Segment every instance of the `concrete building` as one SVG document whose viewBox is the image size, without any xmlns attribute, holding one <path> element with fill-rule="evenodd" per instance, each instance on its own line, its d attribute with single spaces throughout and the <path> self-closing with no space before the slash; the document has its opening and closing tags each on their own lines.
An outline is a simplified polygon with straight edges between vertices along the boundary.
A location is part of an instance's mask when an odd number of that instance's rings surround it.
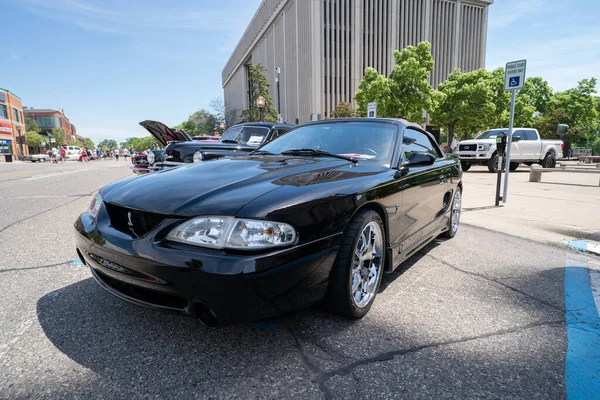
<svg viewBox="0 0 600 400">
<path fill-rule="evenodd" d="M 75 125 L 73 125 L 65 114 L 63 109 L 36 109 L 29 107 L 25 107 L 23 111 L 26 117 L 30 117 L 36 121 L 40 130 L 40 134 L 47 136 L 51 133 L 53 128 L 62 128 L 65 132 L 65 140 L 68 144 L 72 139 L 77 137 L 76 129 Z"/>
<path fill-rule="evenodd" d="M 28 154 L 26 145 L 19 145 L 17 142 L 17 136 L 25 134 L 25 128 L 22 103 L 20 97 L 6 89 L 0 88 L 0 161 L 4 161 L 3 154 L 11 154 L 15 156 Z"/>
<path fill-rule="evenodd" d="M 393 51 L 425 40 L 431 43 L 436 66 L 429 80 L 435 88 L 456 67 L 469 71 L 484 67 L 486 48 L 488 9 L 493 0 L 263 0 L 259 8 L 222 72 L 225 103 L 229 111 L 239 111 L 248 108 L 247 83 L 247 66 L 260 63 L 266 67 L 271 86 L 271 93 L 277 106 L 277 76 L 280 84 L 281 113 L 284 120 L 290 123 L 306 121 L 327 116 L 339 102 L 351 102 L 366 67 L 373 67 L 386 76 L 394 64 Z M 280 74 L 276 74 L 276 68 L 280 68 Z"/>
</svg>

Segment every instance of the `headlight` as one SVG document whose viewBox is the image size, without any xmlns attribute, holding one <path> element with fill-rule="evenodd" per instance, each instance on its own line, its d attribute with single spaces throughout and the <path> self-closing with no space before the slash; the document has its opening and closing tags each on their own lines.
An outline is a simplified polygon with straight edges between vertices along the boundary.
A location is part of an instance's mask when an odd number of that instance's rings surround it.
<svg viewBox="0 0 600 400">
<path fill-rule="evenodd" d="M 224 248 L 244 250 L 264 249 L 295 244 L 297 240 L 297 233 L 293 227 L 284 223 L 267 221 L 240 219 L 229 217 L 207 216 L 192 219 L 178 226 L 167 235 L 167 239 L 179 242 L 200 246 L 220 249 Z"/>
<path fill-rule="evenodd" d="M 478 145 L 478 151 L 488 151 L 490 149 L 491 145 L 489 144 L 481 144 L 483 145 Z"/>
<path fill-rule="evenodd" d="M 90 205 L 89 210 L 88 210 L 90 215 L 94 218 L 96 218 L 99 211 L 102 205 L 102 199 L 100 195 L 96 194 Z"/>
<path fill-rule="evenodd" d="M 150 165 L 154 164 L 155 160 L 155 157 L 153 152 L 149 152 L 148 154 L 147 152 L 147 160 Z"/>
<path fill-rule="evenodd" d="M 198 163 L 203 161 L 203 155 L 201 151 L 198 151 L 194 153 L 193 157 L 193 161 L 194 163 Z"/>
</svg>

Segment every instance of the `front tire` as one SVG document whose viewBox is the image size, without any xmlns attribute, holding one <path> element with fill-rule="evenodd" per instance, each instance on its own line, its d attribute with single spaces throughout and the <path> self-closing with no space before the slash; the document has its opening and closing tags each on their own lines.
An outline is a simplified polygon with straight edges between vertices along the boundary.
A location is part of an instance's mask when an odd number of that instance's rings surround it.
<svg viewBox="0 0 600 400">
<path fill-rule="evenodd" d="M 451 206 L 451 212 L 449 221 L 448 226 L 448 230 L 443 233 L 443 236 L 447 238 L 454 238 L 459 229 L 461 212 L 462 206 L 462 190 L 458 185 L 454 194 L 453 199 Z"/>
<path fill-rule="evenodd" d="M 510 163 L 509 171 L 513 172 L 514 171 L 518 169 L 519 165 L 519 163 Z"/>
<path fill-rule="evenodd" d="M 380 217 L 374 210 L 363 210 L 354 217 L 347 227 L 343 235 L 342 242 L 330 278 L 328 292 L 328 304 L 333 312 L 351 318 L 361 318 L 368 313 L 374 301 L 382 279 L 385 259 L 385 231 Z"/>
<path fill-rule="evenodd" d="M 461 162 L 461 166 L 463 171 L 465 172 L 469 170 L 471 168 L 471 164 L 467 163 Z"/>
<path fill-rule="evenodd" d="M 498 172 L 498 167 L 497 169 L 498 161 L 498 157 L 499 157 L 497 153 L 494 153 L 492 157 L 488 162 L 488 168 L 489 172 L 496 173 Z M 504 171 L 505 167 L 503 161 L 502 166 L 502 171 Z"/>
</svg>

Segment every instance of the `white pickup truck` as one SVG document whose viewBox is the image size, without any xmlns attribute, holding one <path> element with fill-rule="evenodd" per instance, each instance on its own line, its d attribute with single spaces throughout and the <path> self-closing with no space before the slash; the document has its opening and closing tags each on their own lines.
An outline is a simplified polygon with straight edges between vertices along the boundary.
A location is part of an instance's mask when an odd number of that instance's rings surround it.
<svg viewBox="0 0 600 400">
<path fill-rule="evenodd" d="M 545 168 L 554 168 L 556 165 L 556 159 L 563 157 L 564 143 L 560 140 L 542 140 L 537 130 L 530 128 L 514 128 L 513 139 L 520 138 L 516 141 L 513 141 L 511 148 L 511 159 L 510 170 L 515 171 L 521 163 L 529 166 L 537 162 Z M 486 165 L 490 172 L 497 172 L 498 156 L 496 149 L 496 138 L 500 133 L 508 134 L 508 128 L 497 129 L 489 130 L 480 134 L 474 139 L 461 141 L 458 146 L 458 154 L 463 170 L 466 171 L 473 165 Z"/>
</svg>

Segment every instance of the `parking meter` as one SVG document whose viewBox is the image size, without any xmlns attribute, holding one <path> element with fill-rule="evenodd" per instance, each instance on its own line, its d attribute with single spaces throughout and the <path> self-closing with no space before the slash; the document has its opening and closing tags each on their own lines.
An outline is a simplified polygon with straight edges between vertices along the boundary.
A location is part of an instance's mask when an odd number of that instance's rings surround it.
<svg viewBox="0 0 600 400">
<path fill-rule="evenodd" d="M 499 158 L 500 157 L 504 157 L 506 151 L 507 141 L 507 136 L 503 132 L 496 137 L 496 145 Z"/>
<path fill-rule="evenodd" d="M 501 199 L 500 194 L 501 179 L 503 159 L 505 155 L 507 144 L 507 135 L 501 132 L 496 138 L 496 148 L 498 156 L 497 176 L 496 200 L 495 205 L 498 206 Z"/>
</svg>

